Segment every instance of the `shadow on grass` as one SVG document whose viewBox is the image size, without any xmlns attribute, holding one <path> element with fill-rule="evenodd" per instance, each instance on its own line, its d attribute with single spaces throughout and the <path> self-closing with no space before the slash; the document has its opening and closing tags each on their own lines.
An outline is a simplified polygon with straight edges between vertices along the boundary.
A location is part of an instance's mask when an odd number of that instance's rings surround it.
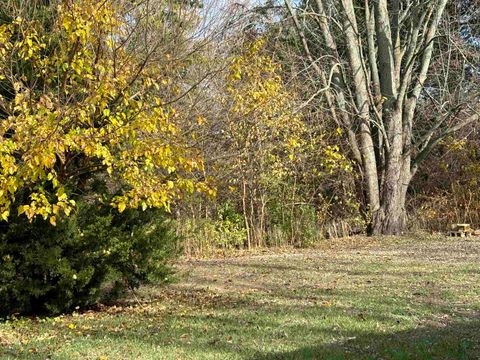
<svg viewBox="0 0 480 360">
<path fill-rule="evenodd" d="M 428 324 L 416 329 L 385 334 L 379 332 L 362 332 L 349 329 L 339 329 L 329 326 L 309 325 L 304 331 L 318 334 L 320 340 L 326 333 L 335 335 L 336 341 L 324 342 L 319 341 L 318 345 L 303 346 L 294 350 L 274 351 L 259 350 L 252 339 L 266 336 L 272 342 L 288 343 L 289 338 L 277 332 L 275 317 L 259 322 L 248 322 L 244 316 L 235 316 L 208 318 L 204 315 L 195 315 L 184 319 L 185 323 L 197 324 L 199 327 L 183 326 L 175 331 L 171 326 L 173 318 L 152 328 L 132 324 L 121 332 L 112 332 L 104 328 L 91 334 L 91 340 L 98 339 L 107 344 L 113 352 L 113 358 L 117 359 L 114 352 L 128 348 L 132 344 L 138 345 L 138 352 L 125 353 L 124 359 L 184 359 L 233 359 L 268 360 L 296 359 L 343 360 L 381 359 L 390 360 L 425 360 L 448 359 L 457 360 L 480 359 L 480 318 L 476 317 L 464 318 L 457 322 Z M 16 351 L 4 353 L 8 359 L 93 359 L 99 357 L 90 357 L 88 347 L 79 349 L 78 356 L 60 355 L 37 343 L 36 353 L 26 353 L 20 354 Z M 188 356 L 165 356 L 175 348 L 182 348 Z M 240 342 L 235 339 L 246 335 L 247 327 L 260 327 L 251 333 L 251 337 Z M 201 328 L 205 321 L 212 325 L 208 340 Z M 233 340 L 226 341 L 225 330 L 232 331 L 236 328 L 239 332 L 233 335 Z M 300 325 L 289 326 L 289 331 Z M 297 339 L 296 344 L 303 344 Z M 272 348 L 282 348 L 281 345 Z"/>
<path fill-rule="evenodd" d="M 283 352 L 259 353 L 251 358 L 257 360 L 323 359 L 328 360 L 365 359 L 418 360 L 453 359 L 469 360 L 480 359 L 480 318 L 470 318 L 463 321 L 444 325 L 427 326 L 412 330 L 398 332 L 390 334 L 378 334 L 378 333 L 355 335 L 334 343 L 302 347 L 296 350 Z"/>
</svg>

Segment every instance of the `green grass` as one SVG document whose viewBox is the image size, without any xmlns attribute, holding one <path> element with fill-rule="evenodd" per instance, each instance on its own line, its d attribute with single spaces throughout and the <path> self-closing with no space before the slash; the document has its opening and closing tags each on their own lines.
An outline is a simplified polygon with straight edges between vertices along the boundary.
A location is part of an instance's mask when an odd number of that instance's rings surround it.
<svg viewBox="0 0 480 360">
<path fill-rule="evenodd" d="M 22 318 L 0 323 L 0 359 L 480 359 L 480 240 L 421 237 L 372 239 L 358 238 L 327 242 L 315 249 L 259 254 L 217 259 L 185 260 L 178 264 L 180 281 L 166 288 L 142 288 L 135 299 L 94 311 L 43 319 Z"/>
</svg>

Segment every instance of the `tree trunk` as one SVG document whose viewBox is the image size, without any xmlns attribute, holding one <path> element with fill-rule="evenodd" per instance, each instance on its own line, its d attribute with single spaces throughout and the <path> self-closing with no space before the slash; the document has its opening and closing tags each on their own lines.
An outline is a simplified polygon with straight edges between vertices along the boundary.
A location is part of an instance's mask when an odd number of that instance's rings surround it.
<svg viewBox="0 0 480 360">
<path fill-rule="evenodd" d="M 407 190 L 411 180 L 410 163 L 409 159 L 404 160 L 400 159 L 393 163 L 389 163 L 382 190 L 382 196 L 380 208 L 376 216 L 372 218 L 372 234 L 377 235 L 399 235 L 405 232 L 407 228 L 406 199 Z"/>
</svg>

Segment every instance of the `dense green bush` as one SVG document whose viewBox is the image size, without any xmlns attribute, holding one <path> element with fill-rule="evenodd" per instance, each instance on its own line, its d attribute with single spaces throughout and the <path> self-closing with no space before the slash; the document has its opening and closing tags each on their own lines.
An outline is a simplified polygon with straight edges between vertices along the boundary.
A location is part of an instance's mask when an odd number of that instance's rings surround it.
<svg viewBox="0 0 480 360">
<path fill-rule="evenodd" d="M 44 313 L 53 314 L 91 305 L 99 301 L 111 300 L 121 295 L 125 289 L 138 287 L 141 283 L 154 280 L 163 281 L 167 279 L 170 272 L 168 262 L 176 252 L 176 238 L 169 228 L 164 214 L 159 210 L 127 210 L 121 214 L 110 208 L 84 204 L 78 207 L 77 212 L 54 227 L 39 219 L 30 223 L 22 217 L 14 218 L 8 223 L 0 223 L 0 316 L 16 313 Z"/>
</svg>

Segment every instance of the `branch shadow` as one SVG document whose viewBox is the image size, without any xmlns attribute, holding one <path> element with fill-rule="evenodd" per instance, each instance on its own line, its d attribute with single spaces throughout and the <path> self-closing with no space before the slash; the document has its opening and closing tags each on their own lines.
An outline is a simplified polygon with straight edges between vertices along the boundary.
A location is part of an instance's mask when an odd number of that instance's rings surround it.
<svg viewBox="0 0 480 360">
<path fill-rule="evenodd" d="M 341 360 L 379 359 L 392 360 L 423 360 L 446 359 L 457 360 L 480 359 L 480 318 L 476 317 L 445 325 L 436 324 L 422 327 L 416 329 L 388 334 L 369 333 L 365 334 L 357 334 L 352 333 L 350 337 L 335 343 L 301 347 L 293 351 L 258 353 L 250 359 L 258 360 L 294 360 L 298 359 Z"/>
</svg>

